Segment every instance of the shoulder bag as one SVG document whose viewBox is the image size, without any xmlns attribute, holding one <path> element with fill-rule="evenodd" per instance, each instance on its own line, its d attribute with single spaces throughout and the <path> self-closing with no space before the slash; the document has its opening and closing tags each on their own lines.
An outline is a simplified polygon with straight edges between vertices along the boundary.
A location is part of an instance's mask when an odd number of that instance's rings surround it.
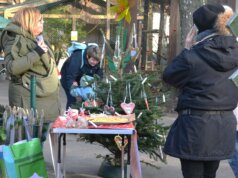
<svg viewBox="0 0 238 178">
<path fill-rule="evenodd" d="M 43 97 L 48 96 L 55 92 L 57 89 L 59 85 L 59 81 L 57 76 L 58 76 L 57 68 L 55 67 L 53 59 L 51 59 L 50 70 L 47 76 L 42 76 L 36 75 L 36 95 L 39 97 Z M 35 73 L 26 73 L 22 76 L 22 80 L 23 86 L 29 90 L 31 89 L 30 83 L 31 81 L 31 75 Z"/>
</svg>

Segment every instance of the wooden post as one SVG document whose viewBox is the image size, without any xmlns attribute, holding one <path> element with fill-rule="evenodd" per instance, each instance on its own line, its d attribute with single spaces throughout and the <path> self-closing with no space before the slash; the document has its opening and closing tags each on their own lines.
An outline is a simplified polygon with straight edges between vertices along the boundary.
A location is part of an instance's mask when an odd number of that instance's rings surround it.
<svg viewBox="0 0 238 178">
<path fill-rule="evenodd" d="M 158 44 L 157 53 L 157 58 L 158 64 L 161 64 L 161 59 L 159 59 L 163 56 L 162 53 L 162 47 L 163 49 L 162 43 L 164 36 L 164 23 L 165 19 L 164 21 L 165 16 L 164 18 L 165 14 L 164 16 L 165 5 L 164 3 L 166 2 L 162 1 L 161 0 L 160 11 L 160 21 L 159 36 Z M 152 65 L 153 67 L 153 64 Z"/>
<path fill-rule="evenodd" d="M 128 37 L 128 39 L 129 39 L 130 35 L 132 27 L 133 29 L 133 25 L 134 23 L 137 28 L 137 8 L 138 0 L 128 0 L 129 5 L 130 9 L 131 17 L 131 21 L 129 25 L 127 22 Z M 128 42 L 129 42 L 129 40 L 127 41 L 127 46 L 129 46 Z"/>
<path fill-rule="evenodd" d="M 147 43 L 147 34 L 144 32 L 147 30 L 148 24 L 148 18 L 149 6 L 150 2 L 149 0 L 145 0 L 144 3 L 144 17 L 143 22 L 142 37 L 142 44 L 141 48 L 142 46 L 141 53 L 141 70 L 145 70 L 146 60 Z"/>
<path fill-rule="evenodd" d="M 73 15 L 72 20 L 72 31 L 76 31 L 76 19 Z M 76 14 L 75 11 L 76 13 L 75 4 L 76 3 L 72 3 L 72 12 L 71 10 L 72 14 Z"/>
<path fill-rule="evenodd" d="M 133 23 L 135 23 L 137 27 L 136 21 L 137 23 L 137 8 L 138 0 L 128 0 L 131 14 L 131 21 L 130 25 L 131 23 L 130 27 L 134 26 L 133 25 Z"/>
<path fill-rule="evenodd" d="M 138 29 L 138 46 L 141 47 L 142 43 L 142 27 L 143 29 L 142 25 L 143 25 L 141 20 L 140 22 L 139 20 Z M 137 68 L 141 68 L 140 67 L 141 62 L 140 64 L 141 58 L 141 53 L 140 53 L 137 60 L 135 66 L 136 64 Z"/>
<path fill-rule="evenodd" d="M 238 0 L 235 0 L 235 7 L 236 7 L 235 11 L 238 12 Z"/>
<path fill-rule="evenodd" d="M 168 53 L 169 51 L 168 58 L 168 62 L 172 62 L 170 61 L 177 55 L 179 48 L 178 50 L 179 33 L 180 18 L 179 5 L 179 0 L 174 0 L 170 1 L 170 27 L 169 44 L 169 48 Z"/>
<path fill-rule="evenodd" d="M 130 10 L 131 18 L 131 22 L 129 23 L 128 24 L 125 20 L 127 32 L 126 46 L 126 50 L 127 50 L 131 47 L 130 38 L 131 40 L 131 35 L 133 27 L 134 23 L 135 24 L 135 28 L 138 29 L 137 26 L 137 8 L 138 0 L 128 0 Z M 124 67 L 124 72 L 126 73 L 130 72 L 133 68 L 134 64 L 134 61 L 130 60 L 125 68 Z M 139 31 L 137 30 L 136 30 L 137 32 Z M 138 38 L 137 39 L 138 41 Z"/>
<path fill-rule="evenodd" d="M 110 0 L 107 0 L 107 13 L 106 28 L 106 39 L 109 40 L 110 40 Z"/>
<path fill-rule="evenodd" d="M 72 31 L 75 31 L 76 29 L 76 18 L 73 17 L 72 20 Z"/>
</svg>

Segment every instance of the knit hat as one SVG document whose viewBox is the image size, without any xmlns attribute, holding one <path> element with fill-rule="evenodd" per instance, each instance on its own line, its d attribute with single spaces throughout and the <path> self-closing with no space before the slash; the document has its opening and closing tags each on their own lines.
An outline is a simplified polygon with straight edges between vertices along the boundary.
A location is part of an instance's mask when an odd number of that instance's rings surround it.
<svg viewBox="0 0 238 178">
<path fill-rule="evenodd" d="M 198 29 L 198 33 L 202 32 L 203 31 L 208 29 L 212 29 L 214 26 L 216 22 L 217 18 L 220 13 L 224 13 L 225 9 L 224 8 L 221 4 L 207 4 L 198 8 L 193 14 L 193 21 L 196 26 Z"/>
</svg>

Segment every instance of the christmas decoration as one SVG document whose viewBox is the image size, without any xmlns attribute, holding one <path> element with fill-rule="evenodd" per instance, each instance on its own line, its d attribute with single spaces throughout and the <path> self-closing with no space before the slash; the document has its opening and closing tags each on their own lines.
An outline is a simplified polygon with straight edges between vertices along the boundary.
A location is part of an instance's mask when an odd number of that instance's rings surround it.
<svg viewBox="0 0 238 178">
<path fill-rule="evenodd" d="M 117 1 L 116 5 L 111 7 L 111 12 L 115 13 L 116 15 L 116 20 L 118 21 L 122 21 L 120 20 L 125 19 L 129 24 L 131 21 L 131 17 L 129 4 L 128 0 L 117 0 Z"/>
<path fill-rule="evenodd" d="M 123 145 L 122 141 L 123 143 L 122 138 L 120 135 L 118 135 L 114 137 L 114 140 L 119 150 L 122 150 L 122 147 L 125 147 L 128 143 L 128 139 L 125 135 L 124 140 L 124 145 Z"/>
<path fill-rule="evenodd" d="M 160 80 L 161 70 L 154 72 L 142 73 L 141 71 L 137 71 L 137 73 L 125 73 L 120 77 L 114 77 L 118 80 L 115 80 L 108 76 L 107 80 L 100 81 L 96 81 L 97 85 L 95 92 L 97 93 L 97 97 L 101 99 L 104 104 L 98 107 L 90 108 L 85 107 L 86 112 L 93 114 L 94 112 L 99 114 L 104 112 L 104 106 L 107 102 L 108 96 L 109 81 L 111 84 L 111 91 L 113 94 L 113 106 L 115 109 L 115 113 L 124 117 L 125 111 L 121 108 L 121 103 L 123 103 L 126 96 L 125 88 L 130 82 L 130 88 L 131 98 L 133 98 L 134 107 L 133 112 L 136 118 L 133 122 L 137 131 L 138 135 L 138 143 L 139 151 L 147 154 L 155 160 L 161 159 L 159 160 L 165 161 L 165 157 L 162 151 L 163 146 L 165 141 L 165 136 L 169 127 L 165 126 L 159 121 L 164 111 L 165 107 L 165 103 L 162 99 L 166 97 L 166 93 L 163 92 L 163 87 L 161 79 Z M 110 159 L 113 163 L 113 165 L 121 165 L 121 157 L 120 159 L 121 152 L 118 148 L 117 144 L 115 144 L 114 136 L 110 135 L 84 135 L 81 139 L 85 140 L 91 143 L 97 142 L 101 145 L 106 148 L 112 153 L 112 158 L 110 155 Z M 96 125 L 100 126 L 96 120 L 92 121 L 96 123 Z M 143 93 L 146 93 L 146 103 L 145 101 L 145 97 Z M 82 103 L 78 103 L 79 109 Z M 103 116 L 104 120 L 107 117 Z M 124 150 L 127 152 L 127 149 Z"/>
<path fill-rule="evenodd" d="M 162 68 L 152 72 L 145 72 L 138 70 L 135 64 L 140 52 L 137 41 L 136 26 L 134 23 L 130 34 L 125 27 L 125 21 L 129 23 L 131 18 L 130 15 L 128 0 L 117 0 L 117 4 L 110 9 L 117 14 L 116 20 L 119 21 L 115 37 L 115 43 L 112 47 L 106 39 L 103 32 L 105 53 L 104 55 L 104 79 L 102 80 L 95 78 L 95 91 L 97 98 L 101 100 L 104 104 L 91 108 L 84 104 L 86 113 L 105 114 L 110 115 L 113 117 L 117 116 L 135 114 L 135 120 L 133 122 L 138 135 L 138 145 L 139 151 L 148 154 L 151 159 L 165 161 L 165 157 L 162 151 L 161 151 L 165 142 L 165 136 L 169 128 L 170 127 L 165 126 L 159 121 L 164 111 L 166 93 L 163 92 L 163 87 L 161 78 Z M 87 135 L 81 136 L 81 139 L 85 140 L 91 143 L 96 142 L 109 150 L 112 155 L 106 157 L 99 155 L 107 159 L 113 165 L 123 165 L 121 153 L 129 151 L 121 146 L 122 140 L 122 136 L 118 135 L 114 139 L 114 135 L 101 135 Z M 100 123 L 96 122 L 97 128 L 100 128 Z M 80 108 L 82 102 L 75 106 L 76 107 Z"/>
<path fill-rule="evenodd" d="M 113 106 L 112 96 L 111 87 L 111 82 L 109 82 L 109 88 L 107 97 L 106 104 L 104 107 L 104 113 L 106 114 L 113 115 L 115 112 L 115 108 Z"/>
<path fill-rule="evenodd" d="M 127 86 L 126 84 L 126 92 L 124 102 L 120 104 L 121 107 L 126 114 L 131 114 L 133 111 L 135 107 L 135 103 L 132 102 L 131 97 L 130 86 L 130 82 Z M 130 102 L 128 103 L 126 103 L 127 94 L 129 94 Z"/>
</svg>

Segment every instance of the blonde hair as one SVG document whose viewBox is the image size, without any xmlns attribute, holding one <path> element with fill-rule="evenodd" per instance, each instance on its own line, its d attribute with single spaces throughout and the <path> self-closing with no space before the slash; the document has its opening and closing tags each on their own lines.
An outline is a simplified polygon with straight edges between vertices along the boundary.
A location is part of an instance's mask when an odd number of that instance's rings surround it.
<svg viewBox="0 0 238 178">
<path fill-rule="evenodd" d="M 218 30 L 219 34 L 224 35 L 231 35 L 231 33 L 227 27 L 226 25 L 229 19 L 233 14 L 233 12 L 232 8 L 228 7 L 230 6 L 224 5 L 223 6 L 225 10 L 224 13 L 220 13 L 218 16 L 215 26 L 216 29 Z"/>
<path fill-rule="evenodd" d="M 23 33 L 24 31 L 24 30 L 28 32 L 33 36 L 34 32 L 34 30 L 40 18 L 42 18 L 42 15 L 39 10 L 34 7 L 26 7 L 17 11 L 14 16 L 12 20 L 15 23 L 21 26 L 22 30 Z"/>
</svg>

